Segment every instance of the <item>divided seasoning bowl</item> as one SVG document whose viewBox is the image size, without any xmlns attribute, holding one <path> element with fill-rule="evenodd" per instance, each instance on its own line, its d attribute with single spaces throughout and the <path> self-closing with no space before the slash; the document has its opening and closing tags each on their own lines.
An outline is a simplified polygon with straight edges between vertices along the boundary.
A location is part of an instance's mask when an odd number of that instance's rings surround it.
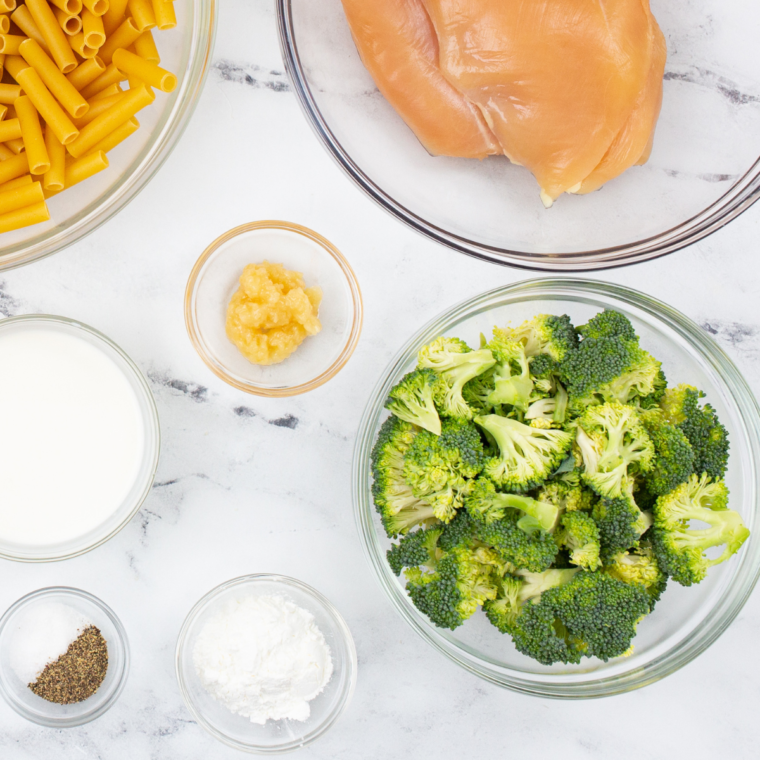
<svg viewBox="0 0 760 760">
<path fill-rule="evenodd" d="M 44 726 L 62 728 L 83 725 L 101 716 L 117 701 L 125 685 L 129 670 L 130 655 L 126 632 L 115 613 L 102 601 L 85 591 L 63 587 L 52 587 L 36 591 L 20 599 L 8 609 L 0 620 L 0 692 L 11 707 L 24 718 Z M 94 693 L 82 701 L 69 704 L 60 704 L 44 699 L 33 692 L 19 674 L 18 637 L 23 631 L 24 622 L 52 605 L 60 605 L 72 610 L 98 629 L 107 646 L 108 665 L 102 682 Z"/>
</svg>

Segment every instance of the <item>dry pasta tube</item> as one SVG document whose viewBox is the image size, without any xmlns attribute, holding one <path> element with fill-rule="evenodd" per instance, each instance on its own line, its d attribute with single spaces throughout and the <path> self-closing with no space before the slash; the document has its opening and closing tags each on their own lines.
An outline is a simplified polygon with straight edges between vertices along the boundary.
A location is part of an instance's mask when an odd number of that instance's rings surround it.
<svg viewBox="0 0 760 760">
<path fill-rule="evenodd" d="M 126 77 L 112 64 L 109 64 L 101 75 L 80 91 L 83 97 L 88 100 L 106 88 L 125 80 Z"/>
<path fill-rule="evenodd" d="M 128 91 L 120 100 L 82 129 L 77 139 L 67 146 L 68 151 L 76 158 L 84 155 L 115 129 L 135 115 L 140 110 L 154 101 L 155 95 L 142 85 L 139 89 Z"/>
<path fill-rule="evenodd" d="M 83 0 L 83 5 L 94 14 L 100 16 L 104 15 L 108 10 L 110 5 L 108 0 Z"/>
<path fill-rule="evenodd" d="M 34 175 L 43 174 L 50 169 L 50 161 L 45 144 L 38 113 L 29 97 L 25 95 L 18 99 L 14 105 L 17 113 L 21 128 L 22 136 L 24 142 L 30 173 Z"/>
<path fill-rule="evenodd" d="M 86 60 L 96 57 L 98 53 L 98 48 L 90 47 L 86 44 L 83 32 L 79 32 L 69 38 L 72 49 L 81 57 Z"/>
<path fill-rule="evenodd" d="M 153 6 L 151 0 L 128 0 L 128 4 L 127 8 L 129 14 L 133 20 L 135 25 L 141 33 L 156 26 L 156 18 L 153 10 Z"/>
<path fill-rule="evenodd" d="M 15 210 L 33 205 L 45 201 L 40 182 L 34 182 L 31 184 L 26 184 L 20 187 L 4 191 L 0 191 L 0 214 L 4 214 Z"/>
<path fill-rule="evenodd" d="M 86 114 L 80 119 L 74 120 L 75 126 L 80 130 L 117 102 L 125 93 L 121 93 L 101 98 L 90 101 L 90 107 Z"/>
<path fill-rule="evenodd" d="M 82 19 L 77 15 L 70 15 L 58 8 L 54 8 L 53 12 L 57 20 L 59 25 L 66 35 L 71 36 L 82 30 Z"/>
<path fill-rule="evenodd" d="M 134 52 L 142 58 L 152 63 L 160 64 L 160 57 L 151 31 L 146 29 L 133 44 Z"/>
<path fill-rule="evenodd" d="M 10 55 L 18 55 L 20 44 L 28 38 L 26 36 L 1 34 L 0 37 L 0 53 Z"/>
<path fill-rule="evenodd" d="M 0 121 L 2 121 L 8 113 L 8 106 L 4 105 L 0 105 Z"/>
<path fill-rule="evenodd" d="M 88 102 L 92 104 L 104 99 L 110 98 L 114 96 L 118 96 L 123 94 L 123 91 L 118 83 L 110 85 L 110 86 L 93 96 Z"/>
<path fill-rule="evenodd" d="M 91 153 L 81 158 L 68 166 L 65 171 L 65 188 L 67 189 L 109 167 L 109 162 L 104 152 L 100 151 L 95 153 Z"/>
<path fill-rule="evenodd" d="M 0 185 L 0 192 L 2 192 L 20 187 L 27 185 L 32 184 L 33 180 L 30 174 L 26 174 L 18 178 L 9 181 Z"/>
<path fill-rule="evenodd" d="M 69 16 L 74 16 L 79 14 L 82 9 L 82 0 L 48 0 L 48 2 L 64 12 Z"/>
<path fill-rule="evenodd" d="M 106 64 L 110 64 L 115 50 L 122 48 L 127 48 L 135 42 L 141 33 L 137 28 L 131 18 L 127 18 L 106 40 L 105 44 L 101 47 L 98 54 Z"/>
<path fill-rule="evenodd" d="M 3 161 L 14 156 L 16 154 L 3 144 L 0 144 L 0 161 Z"/>
<path fill-rule="evenodd" d="M 95 58 L 86 60 L 82 63 L 72 72 L 66 75 L 67 80 L 79 91 L 99 77 L 107 68 L 100 58 L 96 56 Z"/>
<path fill-rule="evenodd" d="M 12 11 L 16 8 L 16 0 L 0 0 L 0 13 L 6 13 Z"/>
<path fill-rule="evenodd" d="M 66 34 L 62 30 L 46 0 L 26 0 L 26 4 L 50 51 L 51 56 L 60 70 L 65 74 L 76 68 L 77 61 L 73 51 L 68 43 Z"/>
<path fill-rule="evenodd" d="M 152 0 L 152 2 L 158 30 L 167 30 L 177 27 L 177 19 L 172 0 Z"/>
<path fill-rule="evenodd" d="M 46 221 L 50 220 L 50 214 L 44 201 L 6 214 L 0 215 L 0 233 L 11 231 Z"/>
<path fill-rule="evenodd" d="M 6 71 L 18 82 L 18 76 L 20 72 L 29 66 L 21 56 L 15 55 L 7 55 L 6 58 L 5 65 Z"/>
<path fill-rule="evenodd" d="M 18 74 L 17 80 L 34 105 L 36 109 L 45 121 L 55 132 L 59 140 L 65 145 L 75 140 L 78 135 L 78 131 L 65 112 L 42 82 L 38 73 L 33 68 L 26 68 Z"/>
<path fill-rule="evenodd" d="M 11 20 L 30 38 L 35 39 L 45 51 L 49 53 L 49 49 L 42 34 L 34 21 L 30 12 L 26 5 L 21 5 L 11 15 Z"/>
<path fill-rule="evenodd" d="M 10 17 L 7 15 L 2 15 L 0 18 L 0 33 L 4 34 L 8 34 L 10 30 Z"/>
<path fill-rule="evenodd" d="M 89 106 L 87 102 L 70 82 L 60 71 L 51 59 L 33 39 L 27 39 L 21 46 L 21 53 L 25 60 L 32 66 L 51 93 L 72 117 L 82 117 L 87 111 Z"/>
<path fill-rule="evenodd" d="M 0 143 L 4 143 L 8 140 L 13 140 L 21 137 L 21 125 L 19 119 L 15 117 L 15 119 L 0 121 Z"/>
<path fill-rule="evenodd" d="M 45 143 L 50 160 L 50 167 L 43 177 L 43 189 L 56 192 L 64 189 L 65 183 L 65 167 L 66 151 L 64 147 L 57 138 L 52 130 L 46 127 L 45 136 Z"/>
<path fill-rule="evenodd" d="M 89 47 L 98 49 L 105 43 L 106 39 L 102 17 L 94 14 L 88 9 L 82 10 L 82 29 L 84 34 L 85 44 Z"/>
<path fill-rule="evenodd" d="M 108 153 L 118 145 L 139 129 L 140 125 L 137 119 L 133 117 L 127 121 L 108 135 L 91 150 L 87 155 L 98 152 Z"/>
<path fill-rule="evenodd" d="M 21 90 L 20 86 L 11 84 L 0 83 L 0 104 L 11 105 L 21 95 Z"/>
<path fill-rule="evenodd" d="M 14 140 L 10 140 L 5 143 L 5 146 L 11 149 L 14 154 L 18 155 L 25 151 L 25 147 L 23 141 L 23 139 L 19 138 Z"/>
<path fill-rule="evenodd" d="M 110 36 L 123 22 L 125 18 L 128 0 L 110 0 L 108 11 L 103 15 L 104 27 L 107 36 Z"/>
<path fill-rule="evenodd" d="M 10 158 L 0 161 L 0 184 L 4 183 L 22 176 L 29 173 L 29 166 L 26 153 L 21 153 Z"/>
<path fill-rule="evenodd" d="M 129 77 L 133 76 L 139 80 L 166 93 L 172 92 L 177 87 L 177 76 L 153 63 L 148 62 L 135 54 L 123 49 L 119 49 L 114 52 L 113 63 L 117 69 Z"/>
</svg>

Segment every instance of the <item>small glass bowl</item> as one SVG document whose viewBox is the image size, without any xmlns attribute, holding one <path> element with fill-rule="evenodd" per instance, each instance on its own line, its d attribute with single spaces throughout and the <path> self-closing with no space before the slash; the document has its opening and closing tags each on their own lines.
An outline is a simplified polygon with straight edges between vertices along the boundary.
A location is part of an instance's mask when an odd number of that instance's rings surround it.
<svg viewBox="0 0 760 760">
<path fill-rule="evenodd" d="M 189 277 L 185 299 L 185 320 L 190 339 L 204 362 L 221 379 L 242 391 L 266 397 L 287 397 L 304 393 L 322 385 L 340 371 L 352 355 L 361 333 L 363 310 L 361 294 L 354 272 L 342 254 L 326 239 L 306 227 L 281 221 L 261 221 L 234 228 L 215 240 L 198 259 Z M 228 338 L 225 331 L 227 306 L 239 283 L 239 278 L 246 265 L 265 261 L 283 264 L 286 268 L 302 272 L 307 287 L 321 287 L 323 299 L 319 309 L 322 331 L 304 341 L 295 353 L 279 364 L 262 366 L 250 363 Z"/>
<path fill-rule="evenodd" d="M 54 728 L 65 728 L 83 725 L 99 717 L 112 707 L 124 689 L 129 671 L 130 657 L 128 639 L 124 628 L 115 613 L 99 599 L 84 591 L 66 587 L 51 587 L 38 590 L 23 597 L 13 604 L 0 619 L 0 691 L 7 702 L 21 716 L 38 724 Z M 98 628 L 106 641 L 108 648 L 108 668 L 104 681 L 94 695 L 80 703 L 68 705 L 61 705 L 47 701 L 33 693 L 14 671 L 11 663 L 13 639 L 24 614 L 34 607 L 52 603 L 59 603 L 73 608 L 82 614 Z"/>
<path fill-rule="evenodd" d="M 242 577 L 226 582 L 206 594 L 190 611 L 180 631 L 176 652 L 176 672 L 182 694 L 188 708 L 198 723 L 218 740 L 236 749 L 256 754 L 280 754 L 308 745 L 323 735 L 338 719 L 350 701 L 355 687 L 357 666 L 356 651 L 350 631 L 340 614 L 328 600 L 314 589 L 295 579 L 279 575 L 257 574 Z M 322 693 L 310 702 L 311 714 L 306 721 L 281 720 L 259 725 L 231 712 L 208 693 L 200 682 L 193 663 L 193 651 L 198 636 L 205 624 L 226 600 L 265 595 L 283 596 L 312 614 L 330 649 L 334 668 L 332 676 Z"/>
<path fill-rule="evenodd" d="M 140 468 L 132 487 L 119 508 L 101 524 L 87 533 L 67 541 L 52 545 L 32 546 L 0 542 L 0 558 L 24 562 L 46 562 L 67 559 L 86 553 L 106 542 L 123 529 L 138 511 L 151 490 L 159 460 L 160 448 L 160 428 L 157 408 L 153 395 L 141 370 L 119 346 L 94 328 L 66 317 L 33 313 L 0 320 L 0 331 L 24 331 L 41 325 L 79 338 L 94 346 L 111 359 L 131 386 L 140 409 L 144 432 L 144 450 Z"/>
<path fill-rule="evenodd" d="M 415 632 L 454 663 L 494 684 L 532 695 L 570 699 L 610 696 L 642 687 L 674 673 L 712 645 L 740 612 L 760 576 L 760 491 L 758 473 L 760 462 L 760 409 L 748 385 L 729 357 L 701 327 L 668 305 L 639 292 L 621 286 L 569 278 L 531 280 L 495 289 L 457 304 L 419 329 L 405 344 L 380 377 L 365 410 L 356 441 L 353 466 L 353 496 L 356 521 L 365 553 L 376 577 L 395 608 Z M 508 636 L 500 633 L 480 611 L 453 632 L 437 628 L 412 603 L 401 580 L 392 573 L 385 555 L 390 544 L 372 502 L 370 455 L 380 426 L 387 415 L 384 405 L 391 387 L 416 364 L 418 349 L 441 335 L 459 337 L 476 346 L 481 334 L 489 335 L 494 325 L 518 324 L 539 314 L 568 314 L 575 324 L 581 324 L 603 309 L 614 309 L 628 316 L 641 339 L 641 346 L 659 359 L 670 384 L 689 383 L 703 390 L 729 432 L 731 451 L 726 479 L 731 495 L 731 507 L 739 512 L 752 534 L 735 557 L 711 570 L 704 582 L 687 589 L 671 581 L 654 611 L 638 624 L 632 655 L 609 660 L 584 659 L 581 664 L 544 666 L 518 652 Z"/>
</svg>

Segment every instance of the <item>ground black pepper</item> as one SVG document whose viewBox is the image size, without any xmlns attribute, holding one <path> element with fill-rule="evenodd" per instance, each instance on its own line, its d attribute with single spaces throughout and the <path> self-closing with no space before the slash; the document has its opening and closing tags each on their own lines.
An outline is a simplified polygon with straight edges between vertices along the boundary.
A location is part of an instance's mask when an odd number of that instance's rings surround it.
<svg viewBox="0 0 760 760">
<path fill-rule="evenodd" d="M 108 653 L 106 641 L 97 627 L 89 625 L 57 660 L 47 665 L 35 681 L 28 686 L 37 695 L 51 702 L 62 704 L 70 704 L 84 701 L 95 693 L 105 678 L 108 666 Z"/>
</svg>

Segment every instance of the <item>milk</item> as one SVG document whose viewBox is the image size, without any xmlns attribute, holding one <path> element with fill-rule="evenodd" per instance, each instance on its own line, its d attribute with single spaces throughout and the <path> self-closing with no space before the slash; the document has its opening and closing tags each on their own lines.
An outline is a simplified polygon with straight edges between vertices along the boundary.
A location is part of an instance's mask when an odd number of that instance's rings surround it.
<svg viewBox="0 0 760 760">
<path fill-rule="evenodd" d="M 136 482 L 145 447 L 145 431 L 137 397 L 126 376 L 105 351 L 73 333 L 41 324 L 25 323 L 21 328 L 0 330 L 0 543 L 39 548 L 63 543 L 93 531 L 117 511 Z"/>
</svg>

